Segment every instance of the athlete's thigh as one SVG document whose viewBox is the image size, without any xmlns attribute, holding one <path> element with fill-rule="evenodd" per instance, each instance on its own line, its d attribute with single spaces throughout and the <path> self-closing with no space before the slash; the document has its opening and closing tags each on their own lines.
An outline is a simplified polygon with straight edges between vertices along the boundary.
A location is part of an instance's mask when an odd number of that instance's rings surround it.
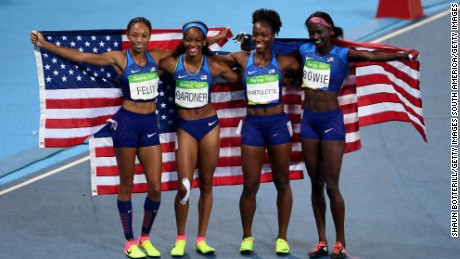
<svg viewBox="0 0 460 259">
<path fill-rule="evenodd" d="M 285 144 L 270 146 L 267 148 L 270 158 L 272 170 L 272 174 L 275 180 L 285 180 L 289 175 L 289 167 L 292 148 L 292 143 L 287 143 Z"/>
<path fill-rule="evenodd" d="M 213 174 L 218 162 L 220 146 L 220 127 L 218 126 L 212 130 L 204 137 L 203 137 L 198 144 L 199 146 L 200 173 L 208 174 L 212 175 Z"/>
<path fill-rule="evenodd" d="M 137 152 L 137 148 L 120 147 L 116 147 L 115 149 L 114 147 L 117 163 L 117 168 L 118 166 L 120 176 L 132 176 L 134 175 L 135 165 L 135 160 Z"/>
<path fill-rule="evenodd" d="M 344 141 L 338 140 L 340 141 L 334 140 L 323 140 L 321 145 L 322 157 L 323 162 L 322 167 L 323 173 L 326 181 L 330 180 L 334 181 L 338 181 L 340 173 L 344 151 Z"/>
<path fill-rule="evenodd" d="M 241 145 L 241 154 L 242 168 L 243 174 L 245 181 L 248 180 L 252 182 L 260 182 L 261 172 L 264 161 L 265 153 L 265 147 Z"/>
<path fill-rule="evenodd" d="M 182 129 L 178 129 L 177 134 L 177 138 L 176 161 L 179 178 L 187 177 L 190 181 L 192 180 L 194 171 L 197 165 L 198 153 L 198 143 L 195 138 L 190 135 Z"/>
<path fill-rule="evenodd" d="M 303 138 L 301 139 L 302 145 L 302 153 L 307 171 L 310 176 L 311 177 L 313 177 L 320 171 L 318 170 L 320 165 L 319 163 L 321 154 L 320 153 L 320 140 L 318 139 L 311 139 Z"/>
<path fill-rule="evenodd" d="M 155 184 L 159 184 L 161 180 L 162 166 L 162 160 L 161 145 L 156 145 L 154 146 L 140 147 L 138 150 L 138 157 L 139 161 L 142 166 L 148 185 Z"/>
</svg>

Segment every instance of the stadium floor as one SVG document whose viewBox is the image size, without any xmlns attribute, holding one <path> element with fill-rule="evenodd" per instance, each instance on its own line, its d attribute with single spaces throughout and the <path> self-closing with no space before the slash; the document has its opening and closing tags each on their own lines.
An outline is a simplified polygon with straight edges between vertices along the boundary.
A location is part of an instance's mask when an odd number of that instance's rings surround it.
<svg viewBox="0 0 460 259">
<path fill-rule="evenodd" d="M 136 1 L 134 7 L 114 0 L 100 1 L 77 1 L 66 3 L 54 0 L 42 1 L 19 0 L 0 2 L 0 26 L 7 36 L 0 44 L 4 61 L 0 65 L 3 76 L 0 86 L 5 92 L 0 98 L 5 107 L 0 110 L 1 131 L 0 138 L 0 250 L 3 258 L 123 258 L 122 252 L 123 240 L 116 211 L 115 196 L 91 196 L 89 182 L 89 165 L 87 161 L 59 172 L 50 171 L 87 156 L 87 145 L 64 150 L 58 149 L 38 149 L 39 97 L 35 62 L 28 35 L 32 30 L 116 29 L 125 27 L 130 18 L 144 15 L 158 28 L 177 28 L 189 20 L 201 19 L 211 26 L 230 26 L 234 34 L 243 31 L 250 32 L 250 16 L 253 10 L 263 7 L 278 10 L 284 22 L 279 37 L 290 38 L 306 37 L 303 21 L 312 11 L 321 10 L 329 12 L 337 25 L 344 28 L 346 40 L 369 41 L 420 21 L 389 18 L 375 19 L 378 0 L 291 1 L 289 5 L 270 0 L 260 4 L 241 0 L 216 3 L 212 1 L 189 2 L 183 1 L 168 1 L 167 5 L 154 1 Z M 460 239 L 450 237 L 450 144 L 449 79 L 449 14 L 384 41 L 389 44 L 421 50 L 421 88 L 428 143 L 424 142 L 410 124 L 402 123 L 388 123 L 362 128 L 361 133 L 363 150 L 345 156 L 341 186 L 347 207 L 346 230 L 348 243 L 347 250 L 353 255 L 362 258 L 457 258 L 460 253 Z M 207 238 L 217 249 L 216 258 L 240 258 L 237 251 L 241 235 L 237 200 L 242 186 L 215 187 L 213 212 Z M 295 202 L 288 235 L 292 253 L 286 258 L 306 258 L 306 252 L 317 242 L 309 199 L 310 186 L 307 180 L 292 181 Z M 250 258 L 273 258 L 274 240 L 276 236 L 275 193 L 273 184 L 264 184 L 260 190 L 254 229 L 256 240 L 256 254 Z M 167 259 L 174 241 L 175 229 L 172 204 L 175 192 L 164 192 L 162 205 L 152 234 L 154 242 Z M 424 20 L 448 9 L 450 1 L 433 1 L 422 1 L 425 14 Z M 201 258 L 193 250 L 192 238 L 196 231 L 196 212 L 192 204 L 188 222 L 189 244 L 185 258 Z M 144 195 L 135 195 L 133 201 L 139 217 Z M 332 221 L 328 212 L 328 237 L 332 241 L 334 237 Z M 238 46 L 230 41 L 222 50 L 235 51 Z M 191 199 L 196 202 L 198 193 L 193 191 Z"/>
</svg>

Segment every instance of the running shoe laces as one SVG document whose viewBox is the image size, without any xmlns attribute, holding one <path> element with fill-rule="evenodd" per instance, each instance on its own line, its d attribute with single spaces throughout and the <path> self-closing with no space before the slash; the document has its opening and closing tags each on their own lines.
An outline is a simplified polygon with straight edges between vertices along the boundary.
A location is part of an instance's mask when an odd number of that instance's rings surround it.
<svg viewBox="0 0 460 259">
<path fill-rule="evenodd" d="M 144 258 L 146 257 L 146 254 L 140 250 L 139 246 L 137 245 L 135 241 L 133 241 L 128 243 L 127 243 L 125 247 L 125 254 L 127 257 L 135 259 Z"/>
<path fill-rule="evenodd" d="M 214 248 L 209 246 L 206 242 L 207 241 L 201 240 L 203 241 L 199 241 L 196 245 L 196 251 L 204 255 L 211 255 L 215 253 L 215 249 Z"/>
<path fill-rule="evenodd" d="M 327 243 L 324 241 L 320 241 L 308 254 L 309 257 L 312 258 L 317 258 L 324 255 L 327 255 L 328 253 Z"/>
<path fill-rule="evenodd" d="M 147 256 L 152 257 L 160 257 L 161 255 L 161 254 L 153 245 L 150 240 L 146 240 L 142 242 L 139 241 L 138 243 L 140 247 L 144 249 L 147 255 Z"/>
<path fill-rule="evenodd" d="M 251 254 L 253 250 L 253 248 L 254 238 L 252 237 L 245 237 L 247 238 L 243 238 L 240 248 L 240 253 L 243 254 Z"/>
<path fill-rule="evenodd" d="M 286 255 L 290 253 L 290 249 L 288 244 L 287 241 L 281 238 L 278 238 L 276 241 L 276 248 L 275 250 L 277 255 Z"/>
<path fill-rule="evenodd" d="M 183 257 L 185 253 L 186 240 L 176 240 L 175 246 L 174 247 L 171 251 L 171 255 L 174 257 Z"/>
</svg>

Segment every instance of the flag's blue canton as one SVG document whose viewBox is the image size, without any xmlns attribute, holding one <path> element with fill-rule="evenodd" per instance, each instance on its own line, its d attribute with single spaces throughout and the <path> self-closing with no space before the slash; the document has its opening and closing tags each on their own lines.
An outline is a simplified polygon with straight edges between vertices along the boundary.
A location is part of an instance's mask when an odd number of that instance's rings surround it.
<svg viewBox="0 0 460 259">
<path fill-rule="evenodd" d="M 159 83 L 159 94 L 156 100 L 157 106 L 157 111 L 156 111 L 160 125 L 160 132 L 162 133 L 175 132 L 177 129 L 177 120 L 178 116 L 174 96 L 175 90 L 174 92 L 175 86 L 174 88 L 172 77 L 168 75 L 163 75 Z"/>
<path fill-rule="evenodd" d="M 111 88 L 118 87 L 118 80 L 114 69 L 110 66 L 106 67 L 94 66 L 82 63 L 71 62 L 41 48 L 42 61 L 44 74 L 45 89 L 90 88 Z M 122 49 L 122 30 L 102 30 L 100 31 L 72 31 L 50 32 L 41 32 L 47 41 L 61 47 L 73 48 L 83 52 L 100 54 L 109 51 Z"/>
</svg>

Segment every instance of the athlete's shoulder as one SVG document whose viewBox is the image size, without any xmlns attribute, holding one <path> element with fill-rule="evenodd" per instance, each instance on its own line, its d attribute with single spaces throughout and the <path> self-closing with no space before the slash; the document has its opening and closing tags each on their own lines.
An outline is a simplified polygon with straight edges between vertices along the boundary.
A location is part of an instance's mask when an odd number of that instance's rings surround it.
<svg viewBox="0 0 460 259">
<path fill-rule="evenodd" d="M 315 46 L 310 42 L 306 42 L 308 43 L 305 43 L 301 45 L 300 44 L 299 51 L 303 52 L 301 51 L 303 51 L 307 52 L 313 50 L 314 50 Z"/>
</svg>

